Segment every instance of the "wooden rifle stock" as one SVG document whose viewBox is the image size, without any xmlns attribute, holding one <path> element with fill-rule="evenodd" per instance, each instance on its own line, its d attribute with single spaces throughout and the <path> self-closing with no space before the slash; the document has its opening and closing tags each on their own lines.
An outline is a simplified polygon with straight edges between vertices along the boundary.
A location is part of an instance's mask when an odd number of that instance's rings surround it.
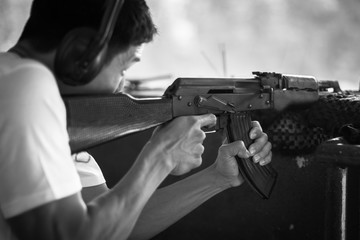
<svg viewBox="0 0 360 240">
<path fill-rule="evenodd" d="M 142 131 L 161 124 L 172 119 L 172 103 L 170 99 L 165 98 L 143 99 L 137 99 L 125 94 L 115 94 L 117 95 L 95 96 L 88 96 L 66 97 L 63 98 L 67 111 L 67 126 L 70 140 L 69 144 L 73 153 L 81 151 L 113 140 L 131 133 Z"/>
</svg>

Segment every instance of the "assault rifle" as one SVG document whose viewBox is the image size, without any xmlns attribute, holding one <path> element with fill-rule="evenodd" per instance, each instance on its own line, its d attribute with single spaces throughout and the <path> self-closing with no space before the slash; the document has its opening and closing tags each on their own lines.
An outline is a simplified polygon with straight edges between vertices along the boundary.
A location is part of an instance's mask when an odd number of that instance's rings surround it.
<svg viewBox="0 0 360 240">
<path fill-rule="evenodd" d="M 254 72 L 254 78 L 178 78 L 167 89 L 162 98 L 138 99 L 126 94 L 116 94 L 108 96 L 91 96 L 63 97 L 67 110 L 68 129 L 72 152 L 77 152 L 128 134 L 144 130 L 159 125 L 179 116 L 196 115 L 211 113 L 217 115 L 217 123 L 214 130 L 225 129 L 229 142 L 243 140 L 247 148 L 253 142 L 249 137 L 249 131 L 251 127 L 251 112 L 271 109 L 282 111 L 293 106 L 304 106 L 315 102 L 318 98 L 318 84 L 313 77 L 303 76 L 285 75 L 277 73 Z M 256 164 L 250 159 L 237 159 L 240 172 L 244 178 L 260 196 L 266 199 L 269 198 L 276 180 L 277 174 L 270 164 L 263 166 Z"/>
</svg>

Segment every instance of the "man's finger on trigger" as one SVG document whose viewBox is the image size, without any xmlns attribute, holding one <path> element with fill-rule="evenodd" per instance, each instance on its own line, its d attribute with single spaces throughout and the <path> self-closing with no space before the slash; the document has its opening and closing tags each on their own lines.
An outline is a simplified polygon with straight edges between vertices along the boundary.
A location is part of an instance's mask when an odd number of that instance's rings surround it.
<svg viewBox="0 0 360 240">
<path fill-rule="evenodd" d="M 216 117 L 214 114 L 204 114 L 206 115 L 201 115 L 197 116 L 200 122 L 200 126 L 203 127 L 212 127 L 216 125 L 217 118 Z"/>
</svg>

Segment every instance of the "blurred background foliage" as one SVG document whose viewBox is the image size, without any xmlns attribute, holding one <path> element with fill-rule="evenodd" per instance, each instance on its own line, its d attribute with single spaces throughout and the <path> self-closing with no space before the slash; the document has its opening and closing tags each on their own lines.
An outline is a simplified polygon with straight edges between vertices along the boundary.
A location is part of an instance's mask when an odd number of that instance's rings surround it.
<svg viewBox="0 0 360 240">
<path fill-rule="evenodd" d="M 142 61 L 127 72 L 128 78 L 155 78 L 159 76 L 167 76 L 168 85 L 177 77 L 191 76 L 204 77 L 233 76 L 238 77 L 251 76 L 251 71 L 266 71 L 314 76 L 319 80 L 339 80 L 342 89 L 359 89 L 360 71 L 360 0 L 240 0 L 148 0 L 156 24 L 159 30 L 159 35 L 145 48 Z M 31 0 L 0 0 L 0 50 L 7 50 L 16 40 L 28 15 Z"/>
</svg>

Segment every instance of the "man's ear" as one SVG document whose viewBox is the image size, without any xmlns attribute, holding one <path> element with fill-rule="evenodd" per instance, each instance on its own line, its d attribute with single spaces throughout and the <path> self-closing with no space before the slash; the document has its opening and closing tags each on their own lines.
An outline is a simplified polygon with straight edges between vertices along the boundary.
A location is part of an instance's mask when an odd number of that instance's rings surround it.
<svg viewBox="0 0 360 240">
<path fill-rule="evenodd" d="M 88 28 L 79 28 L 69 32 L 61 42 L 56 53 L 54 65 L 54 71 L 57 78 L 58 79 L 67 85 L 76 86 L 84 85 L 88 83 L 99 73 L 103 66 L 105 60 L 107 49 L 107 44 L 104 46 L 100 46 L 94 42 L 97 37 L 97 33 L 94 29 Z"/>
<path fill-rule="evenodd" d="M 76 86 L 88 84 L 101 70 L 104 64 L 107 52 L 109 42 L 113 33 L 114 27 L 120 11 L 125 0 L 113 0 L 111 1 L 107 1 L 108 5 L 105 11 L 99 30 L 84 27 L 82 28 L 75 29 L 69 32 L 61 42 L 56 52 L 54 67 L 54 71 L 58 79 L 68 85 Z"/>
</svg>

